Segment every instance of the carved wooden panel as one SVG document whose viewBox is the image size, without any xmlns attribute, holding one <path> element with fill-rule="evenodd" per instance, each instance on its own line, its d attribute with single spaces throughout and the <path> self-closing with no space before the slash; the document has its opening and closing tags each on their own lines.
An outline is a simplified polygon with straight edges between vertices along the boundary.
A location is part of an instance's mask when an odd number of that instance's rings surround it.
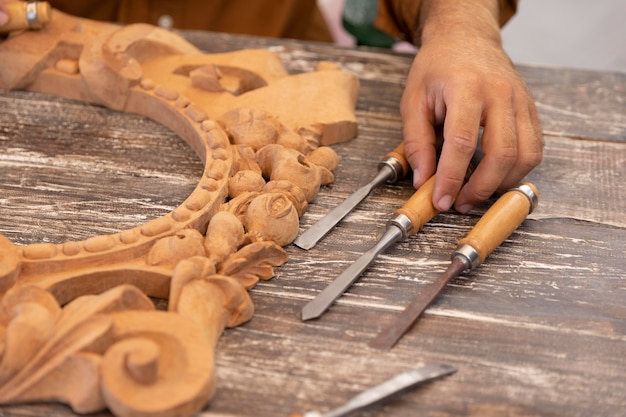
<svg viewBox="0 0 626 417">
<path fill-rule="evenodd" d="M 214 349 L 223 329 L 249 321 L 254 309 L 247 292 L 261 279 L 269 279 L 288 256 L 282 248 L 296 237 L 300 218 L 322 185 L 332 182 L 339 157 L 326 145 L 351 139 L 357 132 L 354 110 L 358 88 L 358 78 L 331 63 L 321 63 L 316 71 L 289 76 L 278 56 L 267 50 L 250 50 L 220 54 L 204 54 L 183 39 L 167 31 L 143 24 L 122 27 L 80 19 L 52 10 L 51 22 L 43 30 L 15 33 L 0 44 L 0 89 L 22 89 L 67 97 L 146 116 L 173 130 L 193 148 L 205 165 L 200 181 L 189 197 L 171 213 L 129 230 L 60 244 L 42 243 L 18 246 L 0 235 L 0 404 L 61 400 L 82 414 L 108 408 L 118 416 L 191 416 L 209 401 L 215 389 Z M 168 311 L 156 311 L 148 296 L 169 299 Z"/>
</svg>

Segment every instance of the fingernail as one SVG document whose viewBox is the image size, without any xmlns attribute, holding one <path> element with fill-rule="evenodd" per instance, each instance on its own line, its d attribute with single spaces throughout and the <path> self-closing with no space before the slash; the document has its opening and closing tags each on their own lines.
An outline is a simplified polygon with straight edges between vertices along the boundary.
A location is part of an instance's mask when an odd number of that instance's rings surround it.
<svg viewBox="0 0 626 417">
<path fill-rule="evenodd" d="M 9 18 L 7 14 L 3 12 L 0 12 L 0 26 L 3 26 L 8 23 Z"/>
<path fill-rule="evenodd" d="M 459 212 L 463 214 L 466 214 L 474 207 L 470 204 L 464 204 L 455 209 Z"/>
<path fill-rule="evenodd" d="M 420 173 L 419 168 L 415 168 L 413 172 L 413 184 L 415 188 L 417 188 L 417 184 L 420 178 Z"/>
<path fill-rule="evenodd" d="M 453 202 L 453 197 L 449 195 L 446 195 L 439 199 L 437 206 L 438 205 L 440 211 L 446 211 L 452 206 Z"/>
</svg>

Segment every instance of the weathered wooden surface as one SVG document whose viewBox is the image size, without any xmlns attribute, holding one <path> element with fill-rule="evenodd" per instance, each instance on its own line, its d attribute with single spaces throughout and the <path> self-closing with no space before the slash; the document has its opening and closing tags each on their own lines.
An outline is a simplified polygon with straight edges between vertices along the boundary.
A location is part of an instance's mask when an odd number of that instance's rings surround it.
<svg viewBox="0 0 626 417">
<path fill-rule="evenodd" d="M 320 320 L 303 323 L 299 318 L 300 309 L 375 241 L 393 212 L 412 192 L 409 179 L 378 189 L 310 252 L 287 246 L 290 259 L 274 279 L 259 284 L 251 293 L 257 312 L 248 324 L 226 331 L 218 346 L 218 390 L 203 416 L 281 416 L 312 409 L 325 410 L 392 375 L 425 362 L 442 362 L 458 367 L 458 374 L 419 388 L 367 412 L 367 416 L 619 416 L 626 410 L 626 219 L 626 75 L 519 66 L 536 99 L 546 138 L 545 162 L 528 177 L 541 191 L 539 209 L 474 273 L 454 280 L 419 322 L 391 352 L 370 350 L 366 344 L 409 303 L 415 294 L 443 270 L 458 239 L 468 232 L 487 205 L 464 216 L 452 212 L 439 215 L 414 237 L 387 250 Z M 71 101 L 29 93 L 0 91 L 0 232 L 17 244 L 85 238 L 132 227 L 167 213 L 186 198 L 202 173 L 202 165 L 191 149 L 170 132 L 149 120 Z M 378 160 L 401 140 L 398 101 L 411 57 L 370 50 L 346 50 L 324 45 L 189 32 L 184 35 L 206 52 L 269 46 L 280 53 L 290 71 L 308 70 L 319 59 L 333 60 L 360 76 L 361 87 L 357 110 L 360 135 L 349 143 L 333 146 L 342 157 L 334 184 L 323 189 L 302 220 L 302 231 L 375 174 Z M 68 408 L 57 405 L 0 407 L 0 415 L 72 416 Z"/>
</svg>

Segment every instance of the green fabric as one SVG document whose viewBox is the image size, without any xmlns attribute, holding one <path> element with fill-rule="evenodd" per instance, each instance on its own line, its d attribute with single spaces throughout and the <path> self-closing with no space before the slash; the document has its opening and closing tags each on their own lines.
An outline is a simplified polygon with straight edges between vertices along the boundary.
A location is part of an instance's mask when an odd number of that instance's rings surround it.
<svg viewBox="0 0 626 417">
<path fill-rule="evenodd" d="M 342 22 L 343 26 L 351 35 L 355 37 L 357 45 L 390 48 L 398 41 L 395 38 L 377 29 L 373 24 L 377 11 L 377 0 L 346 0 L 343 11 Z"/>
</svg>

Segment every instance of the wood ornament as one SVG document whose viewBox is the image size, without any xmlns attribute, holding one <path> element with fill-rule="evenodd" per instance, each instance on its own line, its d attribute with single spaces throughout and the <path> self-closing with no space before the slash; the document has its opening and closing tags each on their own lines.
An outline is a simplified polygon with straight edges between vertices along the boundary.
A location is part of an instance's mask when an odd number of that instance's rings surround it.
<svg viewBox="0 0 626 417">
<path fill-rule="evenodd" d="M 266 50 L 247 50 L 221 54 L 204 54 L 179 36 L 143 23 L 123 27 L 73 17 L 52 9 L 50 23 L 39 31 L 14 32 L 0 44 L 0 88 L 29 90 L 66 97 L 148 117 L 170 128 L 191 146 L 205 164 L 202 178 L 190 196 L 169 214 L 122 232 L 59 244 L 39 243 L 18 247 L 0 234 L 0 404 L 60 400 L 82 414 L 108 408 L 117 416 L 189 416 L 199 411 L 215 393 L 214 355 L 217 341 L 224 329 L 249 321 L 254 309 L 247 291 L 261 279 L 272 278 L 275 268 L 288 260 L 282 247 L 295 239 L 300 218 L 321 187 L 331 182 L 339 158 L 327 145 L 352 139 L 357 132 L 354 110 L 358 88 L 358 78 L 333 64 L 324 62 L 314 72 L 289 75 L 276 54 Z M 149 297 L 168 298 L 168 311 L 156 311 Z"/>
</svg>

